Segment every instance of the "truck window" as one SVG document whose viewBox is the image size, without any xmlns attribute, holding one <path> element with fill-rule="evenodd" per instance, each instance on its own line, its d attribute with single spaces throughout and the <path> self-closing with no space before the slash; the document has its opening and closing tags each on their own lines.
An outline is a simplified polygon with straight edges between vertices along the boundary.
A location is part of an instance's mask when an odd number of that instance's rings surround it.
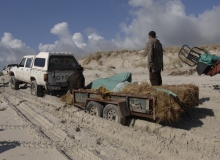
<svg viewBox="0 0 220 160">
<path fill-rule="evenodd" d="M 49 70 L 74 70 L 78 64 L 75 58 L 73 57 L 75 56 L 50 56 L 49 61 Z"/>
<path fill-rule="evenodd" d="M 28 58 L 25 65 L 26 68 L 30 68 L 31 67 L 31 63 L 33 58 Z"/>
<path fill-rule="evenodd" d="M 45 65 L 45 58 L 35 58 L 34 66 L 40 67 L 44 67 Z"/>
<path fill-rule="evenodd" d="M 27 58 L 23 58 L 19 65 L 19 67 L 24 67 L 24 66 L 26 59 Z"/>
</svg>

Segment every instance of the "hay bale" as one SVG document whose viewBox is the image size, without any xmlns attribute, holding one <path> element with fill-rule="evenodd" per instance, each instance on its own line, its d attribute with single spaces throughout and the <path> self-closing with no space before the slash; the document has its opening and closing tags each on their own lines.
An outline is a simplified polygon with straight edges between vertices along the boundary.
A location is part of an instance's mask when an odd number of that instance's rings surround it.
<svg viewBox="0 0 220 160">
<path fill-rule="evenodd" d="M 66 94 L 60 97 L 60 99 L 61 101 L 67 103 L 65 104 L 72 105 L 73 103 L 73 95 L 68 92 Z"/>
<path fill-rule="evenodd" d="M 179 98 L 182 103 L 188 108 L 194 107 L 199 105 L 199 90 L 198 86 L 191 84 L 182 84 L 180 85 L 166 85 L 158 87 L 156 88 L 163 88 L 171 91 L 175 93 Z"/>
<path fill-rule="evenodd" d="M 120 93 L 126 94 L 147 95 L 151 95 L 157 97 L 156 108 L 156 118 L 158 123 L 161 122 L 166 122 L 170 123 L 179 121 L 182 113 L 184 112 L 176 102 L 166 93 L 165 92 L 157 91 L 156 88 L 166 89 L 171 91 L 175 93 L 179 98 L 182 103 L 188 108 L 197 106 L 199 103 L 199 88 L 195 85 L 191 84 L 173 85 L 153 86 L 152 86 L 145 82 L 144 82 L 139 85 L 134 83 L 126 86 Z"/>
</svg>

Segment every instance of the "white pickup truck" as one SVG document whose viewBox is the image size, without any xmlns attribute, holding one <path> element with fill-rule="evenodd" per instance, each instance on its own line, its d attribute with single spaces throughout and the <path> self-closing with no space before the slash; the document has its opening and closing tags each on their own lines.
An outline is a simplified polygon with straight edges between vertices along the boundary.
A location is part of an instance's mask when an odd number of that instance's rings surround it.
<svg viewBox="0 0 220 160">
<path fill-rule="evenodd" d="M 72 53 L 68 53 L 48 52 L 41 52 L 37 55 L 32 55 L 24 56 L 20 63 L 15 67 L 12 67 L 9 74 L 11 76 L 10 85 L 12 89 L 18 90 L 19 88 L 19 84 L 26 84 L 26 83 L 30 84 L 30 88 L 31 94 L 37 96 L 42 97 L 44 94 L 44 89 L 45 89 L 50 92 L 56 90 L 67 90 L 68 86 L 69 85 L 65 82 L 74 71 L 78 64 L 77 60 L 75 58 Z"/>
<path fill-rule="evenodd" d="M 10 68 L 15 67 L 13 66 L 17 66 L 17 64 L 10 64 L 6 66 L 3 68 L 3 74 L 6 75 L 10 72 Z"/>
</svg>

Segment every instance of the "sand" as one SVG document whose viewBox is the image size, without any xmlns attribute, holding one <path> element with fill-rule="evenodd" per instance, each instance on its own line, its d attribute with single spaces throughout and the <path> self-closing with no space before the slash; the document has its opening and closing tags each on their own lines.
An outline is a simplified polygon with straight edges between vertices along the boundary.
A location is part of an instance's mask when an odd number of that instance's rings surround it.
<svg viewBox="0 0 220 160">
<path fill-rule="evenodd" d="M 57 95 L 51 95 L 45 94 L 43 98 L 31 96 L 29 87 L 22 87 L 17 91 L 13 90 L 7 86 L 6 87 L 0 86 L 0 108 L 6 108 L 0 112 L 0 159 L 15 160 L 20 159 L 24 160 L 35 159 L 47 160 L 52 159 L 81 159 L 94 160 L 101 159 L 105 160 L 120 159 L 139 159 L 143 160 L 150 159 L 157 160 L 196 159 L 209 159 L 216 160 L 220 159 L 220 110 L 219 106 L 220 102 L 220 75 L 212 77 L 194 75 L 169 76 L 169 70 L 163 73 L 163 84 L 186 84 L 193 83 L 199 86 L 199 105 L 189 111 L 190 116 L 195 120 L 193 122 L 184 114 L 180 122 L 172 125 L 162 125 L 142 119 L 132 117 L 128 119 L 125 126 L 97 117 L 91 116 L 80 109 L 76 107 L 64 104 Z M 87 84 L 98 77 L 106 77 L 111 74 L 118 73 L 125 71 L 131 71 L 133 78 L 133 82 L 140 82 L 144 81 L 149 82 L 147 69 L 141 68 L 131 68 L 121 67 L 114 69 L 107 68 L 108 63 L 101 69 L 95 67 L 95 63 L 91 62 L 90 67 L 94 67 L 94 70 L 86 69 L 84 73 Z M 10 80 L 8 76 L 3 76 L 6 81 Z M 124 65 L 129 64 L 125 60 Z"/>
</svg>

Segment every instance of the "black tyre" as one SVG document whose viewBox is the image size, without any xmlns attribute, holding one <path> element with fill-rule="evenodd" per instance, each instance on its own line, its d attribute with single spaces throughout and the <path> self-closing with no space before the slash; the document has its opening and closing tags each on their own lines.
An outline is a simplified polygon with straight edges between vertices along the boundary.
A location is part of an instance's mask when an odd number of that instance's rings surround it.
<svg viewBox="0 0 220 160">
<path fill-rule="evenodd" d="M 44 96 L 43 87 L 39 85 L 38 86 L 35 80 L 31 82 L 30 90 L 31 94 L 32 95 L 40 97 L 43 97 Z"/>
<path fill-rule="evenodd" d="M 92 101 L 90 101 L 87 105 L 86 112 L 90 114 L 98 117 L 102 117 L 103 110 L 104 106 L 99 103 Z"/>
<path fill-rule="evenodd" d="M 103 111 L 103 118 L 107 119 L 108 120 L 116 122 L 124 125 L 125 123 L 125 117 L 121 117 L 121 115 L 119 111 L 117 106 L 112 104 L 107 104 L 109 105 L 106 105 Z"/>
<path fill-rule="evenodd" d="M 18 90 L 19 88 L 19 83 L 17 79 L 13 76 L 11 76 L 10 85 L 11 88 L 15 90 Z"/>
</svg>

